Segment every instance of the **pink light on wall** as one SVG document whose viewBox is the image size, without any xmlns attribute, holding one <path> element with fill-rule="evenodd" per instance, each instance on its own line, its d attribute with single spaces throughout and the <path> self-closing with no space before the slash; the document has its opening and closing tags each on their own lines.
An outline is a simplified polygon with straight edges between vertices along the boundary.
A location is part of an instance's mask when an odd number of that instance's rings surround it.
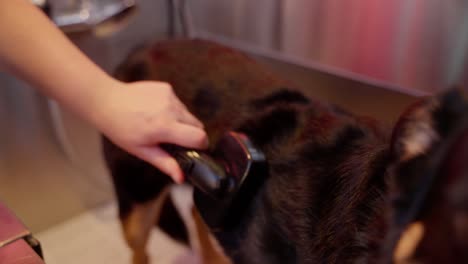
<svg viewBox="0 0 468 264">
<path fill-rule="evenodd" d="M 289 56 L 333 67 L 407 88 L 430 92 L 436 92 L 464 78 L 464 67 L 468 54 L 468 1 L 460 0 L 394 0 L 390 1 L 366 0 L 343 1 L 339 0 L 297 0 L 293 1 L 279 0 L 264 0 L 258 1 L 238 0 L 234 1 L 224 0 L 194 0 L 192 6 L 196 11 L 196 20 L 199 28 L 210 32 L 212 27 L 217 29 L 217 33 L 266 48 L 275 49 Z M 203 11 L 204 7 L 214 5 L 218 7 L 216 14 L 221 20 L 214 23 L 208 14 Z M 232 27 L 236 28 L 235 36 L 228 34 Z M 230 18 L 223 22 L 221 17 Z M 226 27 L 224 31 L 219 29 L 223 27 L 223 23 Z"/>
</svg>

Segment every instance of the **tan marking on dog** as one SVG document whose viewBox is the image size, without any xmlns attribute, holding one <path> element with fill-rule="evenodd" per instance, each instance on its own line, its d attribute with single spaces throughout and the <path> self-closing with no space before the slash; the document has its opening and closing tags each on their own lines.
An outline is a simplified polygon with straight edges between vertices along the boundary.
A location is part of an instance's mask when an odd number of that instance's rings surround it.
<svg viewBox="0 0 468 264">
<path fill-rule="evenodd" d="M 410 225 L 403 233 L 397 245 L 393 256 L 395 263 L 410 263 L 410 259 L 413 255 L 417 247 L 421 241 L 423 237 L 424 233 L 424 225 L 420 222 L 415 222 Z"/>
<path fill-rule="evenodd" d="M 202 258 L 202 263 L 207 264 L 232 264 L 231 260 L 226 256 L 221 247 L 211 234 L 208 227 L 206 225 L 195 207 L 192 207 L 192 214 L 195 224 L 198 240 L 200 248 L 200 254 Z"/>
<path fill-rule="evenodd" d="M 147 264 L 149 260 L 146 250 L 146 246 L 149 238 L 150 232 L 159 217 L 161 210 L 165 200 L 168 196 L 169 188 L 166 188 L 158 197 L 144 204 L 138 204 L 134 205 L 128 217 L 122 220 L 122 227 L 126 241 L 132 252 L 132 264 Z"/>
</svg>

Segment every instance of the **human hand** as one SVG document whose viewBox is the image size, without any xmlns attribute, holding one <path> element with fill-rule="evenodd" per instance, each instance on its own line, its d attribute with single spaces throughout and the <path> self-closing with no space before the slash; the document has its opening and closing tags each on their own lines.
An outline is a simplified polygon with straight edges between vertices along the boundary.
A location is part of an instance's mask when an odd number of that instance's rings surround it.
<svg viewBox="0 0 468 264">
<path fill-rule="evenodd" d="M 157 145 L 161 143 L 171 143 L 190 148 L 202 149 L 207 147 L 208 143 L 207 136 L 200 121 L 193 116 L 175 95 L 170 85 L 164 82 L 144 81 L 132 83 L 123 83 L 114 81 L 112 89 L 103 95 L 104 99 L 99 104 L 98 110 L 95 114 L 96 126 L 113 142 L 130 153 L 153 165 L 168 175 L 175 181 L 179 183 L 183 182 L 183 174 L 175 159 Z"/>
</svg>

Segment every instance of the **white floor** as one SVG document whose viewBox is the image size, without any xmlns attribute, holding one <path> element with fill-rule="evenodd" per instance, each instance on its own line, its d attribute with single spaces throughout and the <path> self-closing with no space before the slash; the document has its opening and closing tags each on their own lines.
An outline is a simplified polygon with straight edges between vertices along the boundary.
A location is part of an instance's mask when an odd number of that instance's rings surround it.
<svg viewBox="0 0 468 264">
<path fill-rule="evenodd" d="M 39 233 L 35 235 L 41 242 L 47 264 L 81 264 L 85 263 L 94 264 L 104 264 L 108 263 L 117 264 L 130 264 L 130 251 L 127 247 L 123 239 L 117 215 L 115 203 L 82 214 L 70 220 Z M 166 264 L 198 264 L 199 260 L 189 248 L 174 241 L 156 228 L 154 228 L 147 248 L 151 258 L 151 263 Z"/>
</svg>

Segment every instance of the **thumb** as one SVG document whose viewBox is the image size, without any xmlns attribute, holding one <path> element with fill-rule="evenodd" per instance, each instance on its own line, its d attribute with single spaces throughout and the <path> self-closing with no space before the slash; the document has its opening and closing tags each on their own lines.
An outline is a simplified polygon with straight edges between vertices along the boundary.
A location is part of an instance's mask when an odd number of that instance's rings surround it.
<svg viewBox="0 0 468 264">
<path fill-rule="evenodd" d="M 180 167 L 175 159 L 169 154 L 158 146 L 146 146 L 140 148 L 137 154 L 138 157 L 153 165 L 161 171 L 169 176 L 177 183 L 183 183 L 184 179 L 183 173 Z"/>
</svg>

